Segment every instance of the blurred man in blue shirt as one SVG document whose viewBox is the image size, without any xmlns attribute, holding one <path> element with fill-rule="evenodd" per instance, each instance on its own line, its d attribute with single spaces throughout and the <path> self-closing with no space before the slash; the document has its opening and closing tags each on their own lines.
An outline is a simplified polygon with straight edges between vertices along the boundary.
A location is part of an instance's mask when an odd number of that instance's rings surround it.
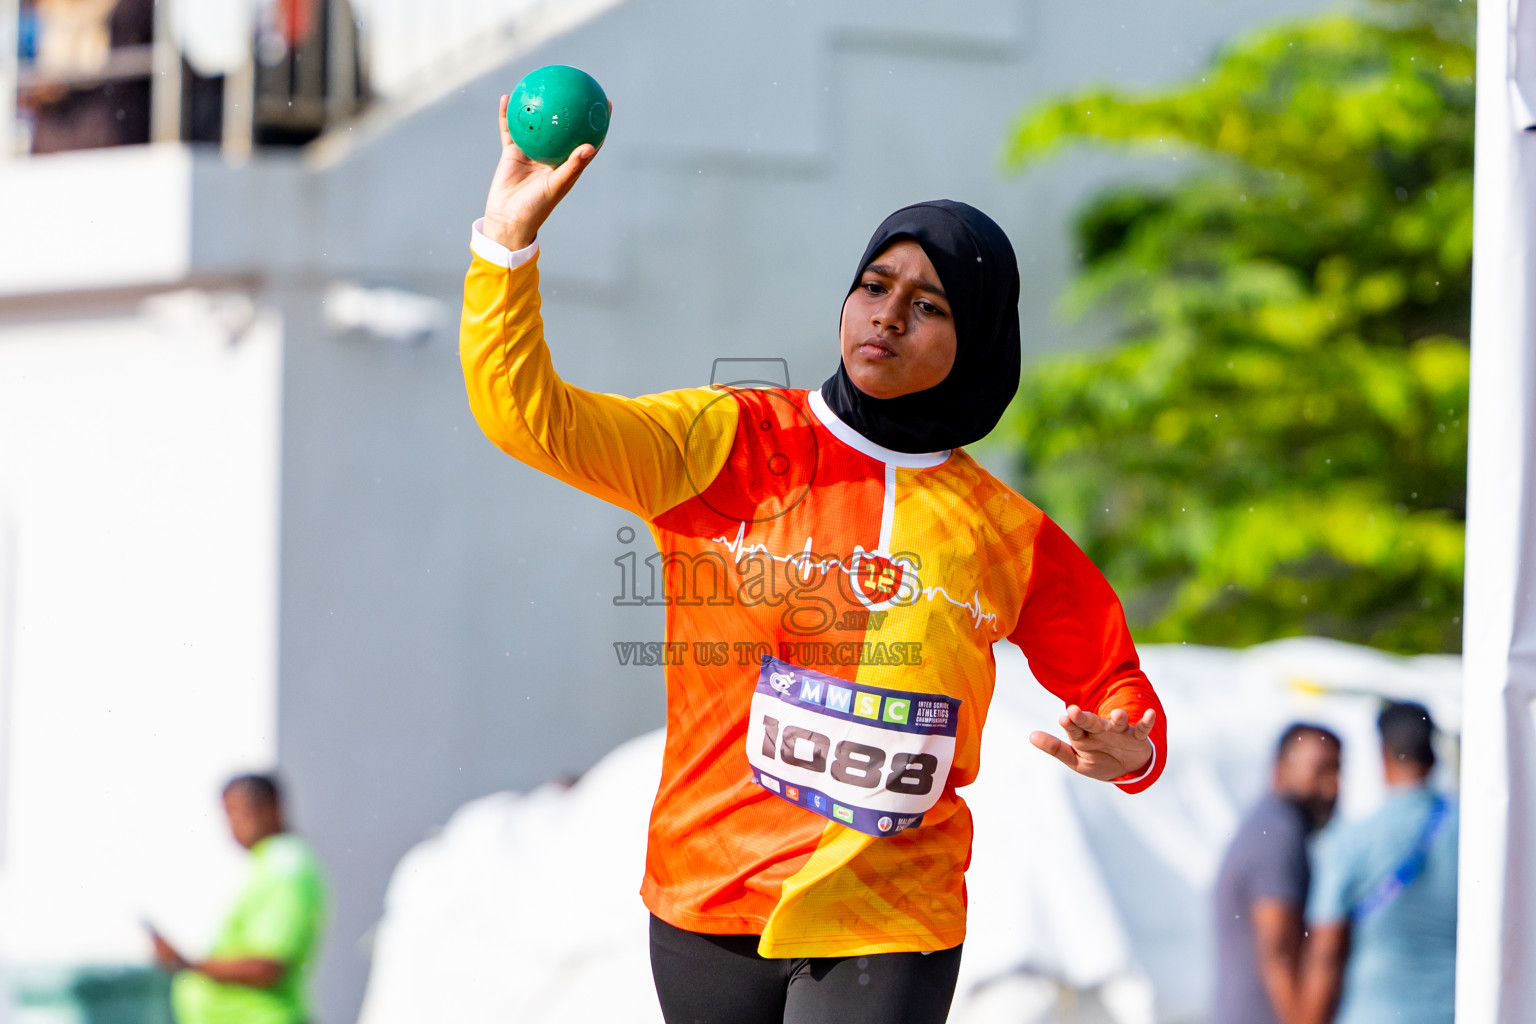
<svg viewBox="0 0 1536 1024">
<path fill-rule="evenodd" d="M 1378 718 L 1388 795 L 1381 808 L 1365 820 L 1337 825 L 1320 836 L 1314 850 L 1312 884 L 1307 909 L 1309 936 L 1303 962 L 1299 1024 L 1451 1024 L 1454 1014 L 1457 895 L 1458 819 L 1455 803 L 1426 784 L 1436 759 L 1431 744 L 1435 726 L 1423 705 L 1400 703 L 1388 705 Z"/>
</svg>

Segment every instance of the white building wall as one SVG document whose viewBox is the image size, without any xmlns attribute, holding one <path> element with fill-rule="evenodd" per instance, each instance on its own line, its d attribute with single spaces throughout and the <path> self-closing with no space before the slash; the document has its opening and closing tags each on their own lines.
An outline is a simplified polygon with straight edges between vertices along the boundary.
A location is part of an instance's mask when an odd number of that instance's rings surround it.
<svg viewBox="0 0 1536 1024">
<path fill-rule="evenodd" d="M 232 771 L 271 764 L 276 754 L 277 475 L 281 326 L 272 315 L 257 315 L 237 337 L 205 314 L 199 296 L 188 294 L 143 312 L 132 303 L 55 306 L 29 322 L 0 323 L 0 588 L 8 595 L 0 635 L 0 959 L 9 964 L 138 960 L 148 952 L 138 919 L 147 915 L 176 937 L 204 944 L 240 857 L 218 806 L 219 788 Z"/>
<path fill-rule="evenodd" d="M 76 290 L 131 287 L 180 281 L 191 271 L 189 190 L 194 159 L 185 147 L 156 145 L 79 152 L 4 163 L 0 205 L 0 296 L 20 296 Z"/>
</svg>

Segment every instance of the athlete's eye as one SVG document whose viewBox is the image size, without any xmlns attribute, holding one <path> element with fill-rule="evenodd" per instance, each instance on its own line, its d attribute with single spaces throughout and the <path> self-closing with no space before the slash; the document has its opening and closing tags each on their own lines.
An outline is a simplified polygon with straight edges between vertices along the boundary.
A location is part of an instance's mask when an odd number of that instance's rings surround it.
<svg viewBox="0 0 1536 1024">
<path fill-rule="evenodd" d="M 860 286 L 871 295 L 883 294 L 886 290 L 884 286 L 878 281 L 866 281 Z"/>
<path fill-rule="evenodd" d="M 917 303 L 918 308 L 925 314 L 933 316 L 947 316 L 946 312 L 932 303 L 925 300 L 919 300 Z"/>
</svg>

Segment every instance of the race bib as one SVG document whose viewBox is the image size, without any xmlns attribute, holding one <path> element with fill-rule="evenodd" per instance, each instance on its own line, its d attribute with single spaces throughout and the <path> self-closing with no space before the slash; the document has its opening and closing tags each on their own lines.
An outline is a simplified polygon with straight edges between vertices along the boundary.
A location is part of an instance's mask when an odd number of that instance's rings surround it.
<svg viewBox="0 0 1536 1024">
<path fill-rule="evenodd" d="M 793 804 L 872 836 L 888 836 L 918 826 L 942 794 L 954 759 L 960 700 L 942 695 L 891 690 L 855 683 L 765 656 L 752 704 L 746 750 L 755 783 Z"/>
</svg>

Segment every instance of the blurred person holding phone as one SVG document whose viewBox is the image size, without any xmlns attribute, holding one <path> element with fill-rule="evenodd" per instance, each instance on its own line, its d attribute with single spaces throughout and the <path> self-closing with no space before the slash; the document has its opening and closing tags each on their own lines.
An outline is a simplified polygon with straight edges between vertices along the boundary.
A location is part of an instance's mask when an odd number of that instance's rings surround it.
<svg viewBox="0 0 1536 1024">
<path fill-rule="evenodd" d="M 308 1024 L 312 1017 L 307 988 L 320 944 L 327 903 L 326 890 L 317 859 L 305 841 L 287 829 L 279 785 L 272 776 L 252 774 L 231 779 L 222 795 L 233 838 L 251 853 L 251 874 L 227 916 L 207 960 L 191 961 L 151 927 L 157 963 L 175 975 L 171 1000 L 178 1024 Z"/>
<path fill-rule="evenodd" d="M 1330 820 L 1339 794 L 1341 742 L 1336 734 L 1318 724 L 1294 723 L 1285 730 L 1277 746 L 1269 790 L 1246 816 L 1227 850 L 1215 886 L 1217 969 L 1213 1024 L 1293 1024 L 1298 1000 L 1298 975 L 1303 939 L 1303 917 L 1311 881 L 1306 842 Z"/>
<path fill-rule="evenodd" d="M 1449 1024 L 1453 1020 L 1457 913 L 1458 811 L 1455 803 L 1427 783 L 1436 760 L 1432 743 L 1435 727 L 1427 709 L 1416 703 L 1387 704 L 1378 719 L 1388 797 L 1370 818 L 1334 827 L 1321 835 L 1314 851 L 1314 883 L 1307 906 L 1308 937 L 1303 958 L 1298 1024 Z"/>
</svg>

